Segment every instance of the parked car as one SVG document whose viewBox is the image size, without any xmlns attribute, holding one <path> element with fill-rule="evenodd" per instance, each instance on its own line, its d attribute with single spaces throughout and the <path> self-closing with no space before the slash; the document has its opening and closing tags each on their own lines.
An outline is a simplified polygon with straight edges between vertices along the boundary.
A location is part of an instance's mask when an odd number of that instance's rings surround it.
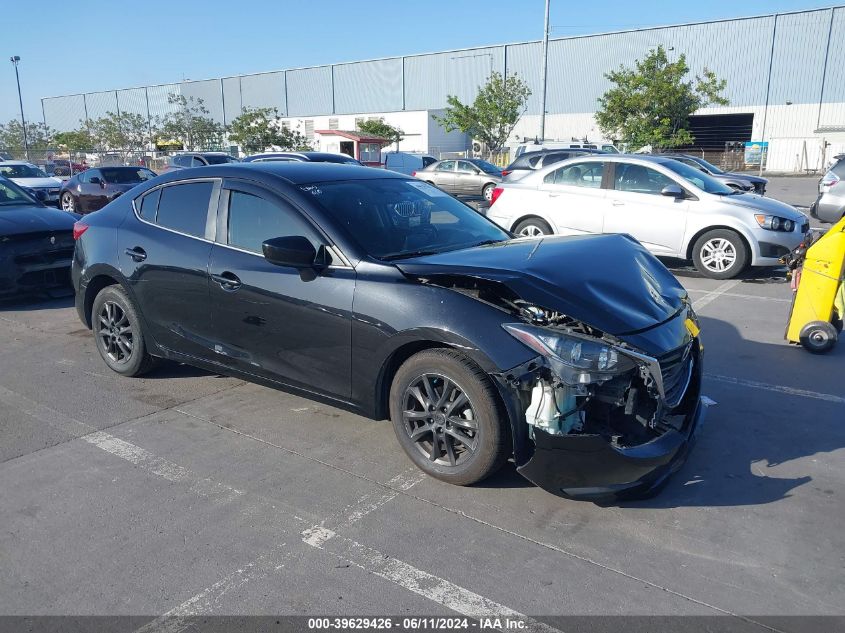
<svg viewBox="0 0 845 633">
<path fill-rule="evenodd" d="M 591 150 L 598 150 L 607 153 L 619 153 L 619 151 L 611 141 L 604 140 L 592 142 L 588 141 L 547 141 L 523 143 L 517 146 L 514 156 L 519 158 L 523 153 L 544 150 L 586 149 Z"/>
<path fill-rule="evenodd" d="M 516 239 L 439 188 L 390 171 L 351 166 L 299 163 L 211 166 L 166 174 L 76 223 L 77 246 L 72 268 L 77 310 L 105 364 L 120 375 L 139 376 L 165 358 L 321 397 L 376 419 L 390 416 L 400 445 L 420 470 L 445 481 L 465 486 L 491 475 L 512 455 L 518 470 L 530 480 L 559 495 L 601 497 L 648 491 L 660 485 L 682 462 L 703 411 L 700 398 L 701 368 L 698 326 L 686 292 L 661 263 L 627 235 Z"/>
<path fill-rule="evenodd" d="M 487 215 L 504 228 L 526 236 L 558 234 L 629 233 L 655 255 L 691 260 L 704 276 L 719 279 L 733 278 L 749 266 L 778 266 L 778 259 L 798 245 L 809 228 L 809 220 L 794 208 L 776 200 L 736 191 L 699 170 L 667 157 L 613 154 L 579 157 L 539 170 L 514 183 L 503 183 L 495 193 Z"/>
<path fill-rule="evenodd" d="M 6 177 L 22 187 L 28 190 L 41 202 L 51 205 L 57 205 L 59 201 L 59 194 L 62 183 L 60 179 L 50 176 L 36 165 L 22 161 L 1 161 L 0 166 L 0 176 Z"/>
<path fill-rule="evenodd" d="M 157 175 L 153 171 L 143 167 L 128 167 L 121 166 L 90 169 L 74 176 L 68 180 L 62 185 L 60 197 L 62 210 L 84 214 L 100 209 L 113 200 L 141 183 L 153 178 Z"/>
<path fill-rule="evenodd" d="M 251 155 L 241 160 L 244 162 L 266 162 L 270 161 L 283 162 L 323 162 L 363 166 L 361 162 L 354 158 L 345 154 L 339 154 L 324 152 L 303 151 L 305 152 L 268 152 Z"/>
<path fill-rule="evenodd" d="M 815 202 L 811 205 L 810 210 L 811 215 L 824 222 L 837 223 L 845 214 L 845 165 L 845 154 L 841 154 L 834 157 L 834 161 L 818 183 L 818 196 Z"/>
<path fill-rule="evenodd" d="M 53 174 L 58 177 L 69 177 L 82 172 L 89 168 L 86 164 L 64 159 L 57 158 L 52 160 Z"/>
<path fill-rule="evenodd" d="M 414 171 L 421 170 L 430 165 L 437 162 L 437 158 L 424 153 L 410 152 L 381 152 L 381 159 L 383 168 L 405 174 L 412 175 Z"/>
<path fill-rule="evenodd" d="M 70 285 L 70 268 L 74 245 L 72 232 L 74 223 L 80 216 L 64 213 L 54 208 L 47 208 L 24 189 L 4 177 L 0 177 L 0 296 L 43 290 Z"/>
<path fill-rule="evenodd" d="M 169 158 L 168 163 L 161 171 L 163 173 L 167 171 L 178 170 L 193 167 L 198 167 L 212 165 L 216 165 L 241 162 L 238 159 L 224 152 L 187 152 L 173 155 Z"/>
<path fill-rule="evenodd" d="M 420 170 L 415 171 L 411 175 L 419 179 L 434 185 L 447 192 L 454 195 L 481 195 L 488 201 L 492 200 L 492 195 L 497 183 L 502 182 L 502 170 L 489 162 L 478 159 L 450 159 L 435 162 Z"/>
<path fill-rule="evenodd" d="M 702 158 L 692 155 L 672 153 L 665 153 L 660 155 L 672 158 L 704 172 L 708 174 L 715 179 L 735 189 L 743 191 L 756 193 L 760 195 L 764 195 L 768 180 L 765 178 L 748 173 L 742 173 L 726 172 Z"/>
<path fill-rule="evenodd" d="M 533 171 L 550 165 L 557 162 L 592 153 L 600 153 L 601 150 L 578 149 L 570 150 L 551 150 L 545 149 L 541 150 L 523 153 L 502 171 L 505 182 L 512 182 L 520 179 Z"/>
</svg>

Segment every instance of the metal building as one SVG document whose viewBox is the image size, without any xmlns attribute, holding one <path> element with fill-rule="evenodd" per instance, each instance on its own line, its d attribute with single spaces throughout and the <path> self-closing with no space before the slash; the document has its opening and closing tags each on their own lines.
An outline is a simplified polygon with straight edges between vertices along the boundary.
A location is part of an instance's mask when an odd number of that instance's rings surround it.
<svg viewBox="0 0 845 633">
<path fill-rule="evenodd" d="M 546 139 L 600 138 L 593 115 L 599 98 L 609 86 L 605 73 L 621 64 L 629 65 L 660 44 L 673 56 L 685 54 L 693 76 L 707 67 L 727 82 L 728 106 L 701 110 L 693 123 L 698 146 L 717 150 L 728 141 L 768 141 L 768 170 L 818 169 L 825 159 L 845 148 L 845 5 L 815 10 L 553 39 L 549 45 Z M 44 123 L 58 130 L 71 130 L 108 112 L 135 112 L 154 119 L 175 107 L 167 102 L 171 93 L 202 99 L 212 118 L 226 125 L 246 107 L 276 107 L 288 125 L 298 126 L 307 135 L 314 129 L 354 129 L 357 118 L 382 117 L 406 131 L 403 149 L 438 152 L 464 150 L 470 141 L 461 135 L 448 135 L 431 123 L 430 113 L 445 108 L 448 94 L 470 101 L 492 71 L 522 76 L 533 90 L 526 113 L 514 133 L 513 143 L 538 135 L 542 70 L 542 43 L 537 41 L 313 67 L 42 99 Z"/>
</svg>

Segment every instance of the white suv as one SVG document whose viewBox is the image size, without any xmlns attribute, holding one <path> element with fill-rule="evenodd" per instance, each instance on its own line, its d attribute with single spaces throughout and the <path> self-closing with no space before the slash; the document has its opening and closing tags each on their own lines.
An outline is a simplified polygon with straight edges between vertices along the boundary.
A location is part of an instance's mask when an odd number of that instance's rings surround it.
<svg viewBox="0 0 845 633">
<path fill-rule="evenodd" d="M 747 266 L 772 266 L 778 264 L 778 259 L 799 244 L 809 227 L 808 219 L 790 205 L 754 194 L 738 192 L 696 169 L 667 157 L 605 154 L 571 159 L 537 171 L 514 183 L 502 183 L 493 193 L 493 201 L 486 215 L 504 228 L 520 235 L 604 233 L 628 233 L 638 240 L 655 255 L 692 260 L 702 275 L 717 279 L 733 278 Z"/>
</svg>

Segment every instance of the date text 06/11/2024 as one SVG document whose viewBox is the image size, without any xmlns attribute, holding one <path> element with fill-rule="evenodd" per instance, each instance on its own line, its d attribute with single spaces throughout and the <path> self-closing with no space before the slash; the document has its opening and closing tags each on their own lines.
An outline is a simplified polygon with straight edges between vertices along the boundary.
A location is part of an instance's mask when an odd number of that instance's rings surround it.
<svg viewBox="0 0 845 633">
<path fill-rule="evenodd" d="M 526 623 L 523 619 L 506 617 L 485 617 L 474 619 L 463 617 L 404 617 L 400 618 L 382 617 L 335 617 L 331 618 L 308 618 L 308 629 L 313 630 L 345 629 L 406 630 L 450 630 L 455 629 L 504 630 L 521 630 L 526 628 Z"/>
</svg>

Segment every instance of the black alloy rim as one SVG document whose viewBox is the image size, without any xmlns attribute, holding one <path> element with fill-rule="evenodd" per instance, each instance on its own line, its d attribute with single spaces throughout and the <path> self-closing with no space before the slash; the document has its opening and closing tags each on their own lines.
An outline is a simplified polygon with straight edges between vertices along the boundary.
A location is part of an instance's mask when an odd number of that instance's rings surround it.
<svg viewBox="0 0 845 633">
<path fill-rule="evenodd" d="M 463 388 L 450 379 L 440 374 L 423 374 L 410 383 L 403 396 L 403 423 L 406 431 L 420 453 L 432 463 L 452 467 L 464 464 L 478 448 L 479 426 L 474 408 Z"/>
<path fill-rule="evenodd" d="M 101 308 L 98 318 L 98 336 L 101 347 L 106 355 L 115 363 L 126 363 L 130 361 L 134 347 L 134 338 L 132 325 L 124 309 L 116 303 L 111 301 L 106 301 Z"/>
</svg>

